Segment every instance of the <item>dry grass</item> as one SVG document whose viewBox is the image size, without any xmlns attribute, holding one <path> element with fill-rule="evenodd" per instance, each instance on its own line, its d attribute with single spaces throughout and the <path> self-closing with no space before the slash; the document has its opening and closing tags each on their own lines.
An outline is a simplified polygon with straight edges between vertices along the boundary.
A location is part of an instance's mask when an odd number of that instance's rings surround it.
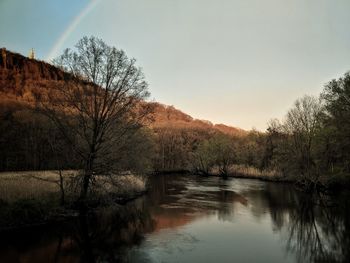
<svg viewBox="0 0 350 263">
<path fill-rule="evenodd" d="M 279 177 L 280 175 L 277 171 L 273 170 L 264 170 L 262 171 L 256 168 L 242 165 L 233 165 L 230 169 L 230 173 L 235 174 L 241 175 L 249 177 L 269 177 L 267 178 L 275 177 Z"/>
<path fill-rule="evenodd" d="M 4 172 L 0 173 L 0 199 L 8 203 L 12 203 L 19 200 L 32 199 L 41 199 L 50 196 L 58 199 L 60 195 L 59 179 L 59 175 L 58 171 L 27 171 L 25 172 Z M 100 176 L 96 176 L 95 184 L 96 188 L 94 191 L 100 194 L 112 193 L 118 195 L 123 195 L 137 192 L 144 191 L 146 187 L 146 180 L 142 177 L 129 174 L 121 175 L 108 177 Z M 63 171 L 62 173 L 65 183 L 65 191 L 67 196 L 73 198 L 77 195 L 78 191 L 69 187 L 69 183 L 77 178 L 78 172 L 76 171 Z"/>
<path fill-rule="evenodd" d="M 22 199 L 39 199 L 50 195 L 59 193 L 59 187 L 58 183 L 59 179 L 58 173 L 54 171 L 42 171 L 38 172 L 4 172 L 0 173 L 0 199 L 10 203 Z"/>
<path fill-rule="evenodd" d="M 126 175 L 121 175 L 108 177 L 102 176 L 97 176 L 96 179 L 97 183 L 99 186 L 100 191 L 102 191 L 101 194 L 105 193 L 104 192 L 117 194 L 122 195 L 131 194 L 144 191 L 146 188 L 146 182 L 145 178 L 140 176 L 136 176 L 132 174 L 124 174 Z"/>
<path fill-rule="evenodd" d="M 231 165 L 228 171 L 229 176 L 247 178 L 253 178 L 269 180 L 279 180 L 282 178 L 281 174 L 274 170 L 264 170 L 262 171 L 256 168 L 248 166 L 242 165 Z M 214 168 L 211 172 L 216 175 L 220 174 L 218 168 Z"/>
</svg>

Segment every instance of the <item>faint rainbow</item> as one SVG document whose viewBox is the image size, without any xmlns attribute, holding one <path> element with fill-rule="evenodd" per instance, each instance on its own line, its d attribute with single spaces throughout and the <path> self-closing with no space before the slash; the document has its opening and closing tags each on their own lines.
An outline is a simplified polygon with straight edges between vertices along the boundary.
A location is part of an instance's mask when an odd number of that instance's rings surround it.
<svg viewBox="0 0 350 263">
<path fill-rule="evenodd" d="M 60 36 L 57 40 L 47 56 L 46 57 L 46 61 L 50 61 L 58 55 L 58 53 L 69 36 L 74 30 L 78 25 L 83 18 L 95 7 L 100 0 L 91 0 L 89 4 L 76 16 L 66 29 Z"/>
</svg>

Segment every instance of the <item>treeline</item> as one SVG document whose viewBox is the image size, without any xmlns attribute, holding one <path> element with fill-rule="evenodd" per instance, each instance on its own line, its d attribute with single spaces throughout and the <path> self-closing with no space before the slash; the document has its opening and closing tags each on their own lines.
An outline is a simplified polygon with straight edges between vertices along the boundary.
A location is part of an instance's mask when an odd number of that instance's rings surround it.
<svg viewBox="0 0 350 263">
<path fill-rule="evenodd" d="M 283 120 L 271 120 L 266 134 L 267 142 L 266 148 L 263 158 L 265 161 L 265 168 L 270 169 L 277 169 L 286 175 L 290 175 L 295 177 L 308 188 L 313 187 L 326 181 L 337 180 L 340 178 L 348 179 L 350 172 L 350 79 L 350 74 L 346 73 L 343 77 L 337 80 L 333 80 L 326 84 L 323 91 L 319 97 L 305 96 L 297 100 L 294 105 L 287 113 Z"/>
<path fill-rule="evenodd" d="M 1 104 L 0 121 L 0 171 L 40 170 L 75 169 L 81 169 L 83 165 L 81 159 L 64 137 L 60 131 L 47 117 L 41 114 L 31 107 L 27 105 L 19 104 L 19 105 L 12 101 Z M 151 135 L 151 131 L 144 128 L 124 136 L 123 143 L 118 145 L 115 158 L 118 159 L 119 170 L 131 170 L 139 172 L 150 171 L 152 166 L 151 161 L 153 149 L 153 138 Z M 79 143 L 77 137 L 75 143 Z"/>
<path fill-rule="evenodd" d="M 73 169 L 78 167 L 74 154 L 71 148 L 63 139 L 61 133 L 43 116 L 34 112 L 30 107 L 23 106 L 23 104 L 16 104 L 12 101 L 2 102 L 0 116 L 0 167 L 1 171 L 25 170 L 40 170 L 57 169 L 60 167 L 67 169 Z"/>
<path fill-rule="evenodd" d="M 119 170 L 128 170 L 140 173 L 157 172 L 196 172 L 200 174 L 210 174 L 212 170 L 218 163 L 222 164 L 222 174 L 228 173 L 228 167 L 234 163 L 243 163 L 248 165 L 259 166 L 258 155 L 257 148 L 263 148 L 264 138 L 263 133 L 251 132 L 246 135 L 240 135 L 234 136 L 225 134 L 215 129 L 171 124 L 164 126 L 156 126 L 151 128 L 147 126 L 133 132 L 128 132 L 118 144 L 114 146 L 114 159 Z M 21 103 L 11 100 L 2 100 L 0 115 L 0 171 L 29 170 L 76 169 L 81 169 L 83 165 L 79 157 L 72 147 L 72 143 L 68 143 L 56 125 L 46 116 L 39 112 L 29 104 Z M 75 138 L 77 144 L 79 140 L 72 134 L 69 138 Z M 66 129 L 67 133 L 72 131 Z"/>
</svg>

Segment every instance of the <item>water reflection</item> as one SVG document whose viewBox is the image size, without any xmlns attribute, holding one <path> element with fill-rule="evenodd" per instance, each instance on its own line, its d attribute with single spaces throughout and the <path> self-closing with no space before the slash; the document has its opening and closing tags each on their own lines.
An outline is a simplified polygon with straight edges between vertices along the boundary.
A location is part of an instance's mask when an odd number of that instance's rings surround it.
<svg viewBox="0 0 350 263">
<path fill-rule="evenodd" d="M 330 198 L 322 195 L 306 195 L 299 192 L 289 185 L 268 183 L 250 180 L 221 180 L 217 178 L 202 178 L 179 176 L 158 176 L 151 179 L 152 189 L 148 195 L 132 202 L 125 206 L 116 206 L 89 213 L 81 213 L 77 219 L 59 224 L 22 231 L 3 233 L 0 238 L 0 262 L 177 262 L 202 262 L 213 258 L 220 262 L 244 261 L 257 262 L 347 262 L 350 257 L 350 233 L 349 196 L 346 192 L 339 196 Z"/>
<path fill-rule="evenodd" d="M 324 196 L 304 196 L 300 195 L 294 208 L 289 213 L 289 221 L 285 223 L 288 238 L 286 248 L 290 252 L 295 253 L 299 262 L 305 261 L 316 262 L 348 262 L 350 245 L 349 240 L 349 216 L 345 202 L 338 203 L 336 206 L 327 204 Z M 315 205 L 316 202 L 322 202 L 318 205 Z"/>
<path fill-rule="evenodd" d="M 154 222 L 145 208 L 143 200 L 140 199 L 127 206 L 121 207 L 111 207 L 91 213 L 81 212 L 77 219 L 57 225 L 31 229 L 20 231 L 4 233 L 1 237 L 0 262 L 124 262 L 125 256 L 125 248 L 129 246 L 140 244 L 143 239 L 143 235 L 154 230 Z"/>
<path fill-rule="evenodd" d="M 273 224 L 273 230 L 281 233 L 282 238 L 286 244 L 285 248 L 287 252 L 296 255 L 296 262 L 348 262 L 350 249 L 350 235 L 349 222 L 350 216 L 348 208 L 349 206 L 349 193 L 344 193 L 340 196 L 332 197 L 318 193 L 312 195 L 299 192 L 290 187 L 266 182 L 265 191 L 249 191 L 244 194 L 254 199 L 253 212 L 254 216 L 258 217 L 262 215 L 257 210 L 267 207 Z M 258 208 L 255 206 L 259 202 Z"/>
</svg>

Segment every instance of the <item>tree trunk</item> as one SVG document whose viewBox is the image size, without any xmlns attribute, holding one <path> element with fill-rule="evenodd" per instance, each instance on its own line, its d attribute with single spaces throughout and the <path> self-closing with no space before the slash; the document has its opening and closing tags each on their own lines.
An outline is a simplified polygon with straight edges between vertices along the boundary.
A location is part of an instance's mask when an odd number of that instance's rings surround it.
<svg viewBox="0 0 350 263">
<path fill-rule="evenodd" d="M 65 197 L 64 184 L 62 172 L 61 168 L 59 166 L 59 175 L 60 183 L 59 183 L 61 194 L 61 205 L 64 205 L 65 203 Z"/>
<path fill-rule="evenodd" d="M 80 200 L 84 202 L 86 201 L 87 196 L 89 188 L 90 180 L 93 174 L 93 160 L 94 162 L 93 154 L 91 154 L 89 159 L 88 159 L 86 163 L 86 167 L 84 171 L 82 186 L 80 196 Z"/>
</svg>

